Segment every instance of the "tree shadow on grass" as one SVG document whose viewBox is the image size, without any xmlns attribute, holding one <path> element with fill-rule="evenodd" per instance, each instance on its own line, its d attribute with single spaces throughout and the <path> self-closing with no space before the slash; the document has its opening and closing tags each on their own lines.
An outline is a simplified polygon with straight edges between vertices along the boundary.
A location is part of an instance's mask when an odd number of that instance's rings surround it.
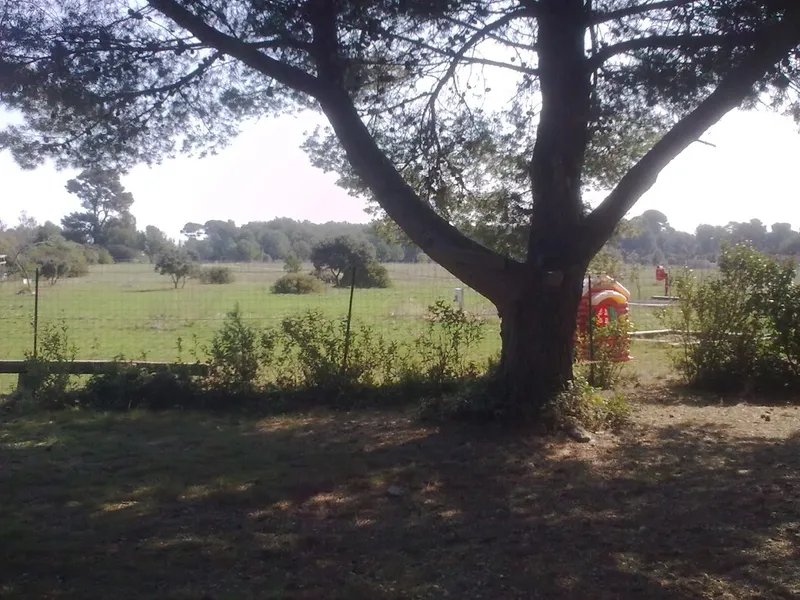
<svg viewBox="0 0 800 600">
<path fill-rule="evenodd" d="M 800 405 L 800 392 L 788 390 L 768 391 L 752 391 L 748 390 L 717 392 L 683 383 L 672 383 L 667 385 L 647 387 L 641 390 L 642 400 L 649 403 L 664 405 L 681 405 L 702 407 L 711 406 L 732 406 L 742 404 L 748 404 L 768 407 L 795 406 Z"/>
<path fill-rule="evenodd" d="M 662 427 L 647 434 L 630 434 L 619 442 L 603 436 L 592 446 L 514 436 L 498 431 L 420 426 L 403 413 L 317 413 L 253 420 L 241 417 L 171 413 L 116 415 L 80 413 L 11 420 L 0 426 L 1 586 L 4 597 L 134 598 L 613 598 L 796 597 L 800 585 L 799 546 L 800 434 L 781 440 L 731 438 L 724 428 L 714 426 Z"/>
</svg>

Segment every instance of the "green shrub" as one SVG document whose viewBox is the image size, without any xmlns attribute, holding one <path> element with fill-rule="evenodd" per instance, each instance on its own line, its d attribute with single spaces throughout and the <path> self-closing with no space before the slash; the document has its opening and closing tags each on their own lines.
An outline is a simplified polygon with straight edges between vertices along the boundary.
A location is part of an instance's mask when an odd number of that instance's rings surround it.
<svg viewBox="0 0 800 600">
<path fill-rule="evenodd" d="M 597 326 L 593 329 L 592 342 L 591 364 L 577 364 L 579 369 L 586 372 L 589 383 L 593 386 L 605 390 L 610 390 L 617 386 L 621 380 L 625 363 L 616 360 L 619 355 L 627 354 L 630 345 L 629 338 L 630 324 L 627 318 L 619 319 L 602 326 Z M 588 340 L 582 337 L 581 342 L 588 344 Z"/>
<path fill-rule="evenodd" d="M 185 250 L 171 248 L 156 257 L 156 261 L 154 265 L 155 271 L 162 275 L 168 275 L 171 279 L 176 290 L 179 286 L 184 287 L 187 279 L 194 276 L 198 271 L 198 266 L 191 257 Z"/>
<path fill-rule="evenodd" d="M 303 264 L 299 257 L 295 253 L 291 252 L 286 257 L 284 262 L 283 269 L 286 273 L 298 273 L 301 271 Z"/>
<path fill-rule="evenodd" d="M 303 294 L 318 293 L 324 291 L 324 283 L 315 277 L 310 275 L 297 273 L 289 273 L 276 280 L 271 289 L 274 294 Z"/>
<path fill-rule="evenodd" d="M 101 247 L 97 249 L 97 264 L 105 265 L 114 264 L 114 259 L 111 253 L 105 248 Z"/>
<path fill-rule="evenodd" d="M 199 269 L 197 276 L 201 283 L 206 284 L 213 284 L 220 285 L 233 283 L 235 279 L 232 269 L 230 267 L 222 266 L 213 266 L 211 267 L 203 268 Z"/>
<path fill-rule="evenodd" d="M 363 289 L 378 288 L 387 288 L 391 286 L 388 270 L 378 262 L 372 261 L 361 267 L 355 268 L 355 287 Z M 339 287 L 350 287 L 353 279 L 353 270 L 345 272 L 339 280 Z"/>
<path fill-rule="evenodd" d="M 68 261 L 68 266 L 67 277 L 74 278 L 82 277 L 88 275 L 89 271 L 89 265 L 84 255 L 80 254 L 73 254 Z"/>
<path fill-rule="evenodd" d="M 209 347 L 209 382 L 212 388 L 232 394 L 250 394 L 256 389 L 262 364 L 268 360 L 272 347 L 264 342 L 270 339 L 263 337 L 258 329 L 245 321 L 238 305 L 229 313 L 221 328 L 214 334 Z"/>
<path fill-rule="evenodd" d="M 68 366 L 75 360 L 77 349 L 70 339 L 67 325 L 63 321 L 58 324 L 47 324 L 41 327 L 39 335 L 39 346 L 36 358 L 31 354 L 26 354 L 26 365 L 27 371 L 24 377 L 24 385 L 18 392 L 28 395 L 40 405 L 50 408 L 56 408 L 68 404 L 67 393 L 70 385 L 71 377 Z"/>
<path fill-rule="evenodd" d="M 720 391 L 747 387 L 769 389 L 783 389 L 800 385 L 800 292 L 794 283 L 796 268 L 793 262 L 782 262 L 762 254 L 745 245 L 723 248 L 717 278 L 699 281 L 688 275 L 676 278 L 673 287 L 681 298 L 677 305 L 664 313 L 663 317 L 666 324 L 677 331 L 682 343 L 675 363 L 682 375 L 691 383 Z"/>
<path fill-rule="evenodd" d="M 415 340 L 415 347 L 421 362 L 421 366 L 427 379 L 436 384 L 473 375 L 480 370 L 479 366 L 468 358 L 468 351 L 484 339 L 484 323 L 475 317 L 467 314 L 460 308 L 455 308 L 441 299 L 429 307 L 426 331 Z"/>
<path fill-rule="evenodd" d="M 47 265 L 67 265 L 62 268 L 62 275 L 71 278 L 85 276 L 89 271 L 89 263 L 83 246 L 61 239 L 31 247 L 21 259 L 24 268 L 32 275 L 35 268 L 43 269 Z M 48 275 L 47 279 L 52 279 Z"/>
<path fill-rule="evenodd" d="M 356 386 L 373 386 L 398 382 L 409 369 L 405 368 L 410 353 L 403 353 L 397 343 L 387 341 L 368 326 L 352 324 L 346 364 L 345 352 L 347 324 L 345 319 L 329 319 L 320 312 L 312 310 L 299 315 L 287 317 L 282 321 L 279 342 L 281 346 L 278 383 L 284 386 L 300 385 L 307 388 L 340 389 Z"/>
<path fill-rule="evenodd" d="M 187 371 L 179 365 L 160 368 L 153 371 L 129 364 L 120 359 L 101 373 L 91 376 L 78 395 L 78 400 L 81 405 L 101 410 L 129 410 L 137 408 L 146 408 L 156 410 L 180 407 L 189 407 L 193 405 L 200 392 Z"/>
<path fill-rule="evenodd" d="M 40 266 L 40 274 L 45 280 L 49 281 L 50 285 L 55 285 L 60 278 L 69 272 L 69 264 L 65 262 L 52 260 L 49 260 Z"/>
<path fill-rule="evenodd" d="M 564 391 L 559 394 L 542 408 L 541 418 L 544 423 L 553 428 L 562 428 L 577 424 L 592 430 L 603 428 L 619 429 L 627 423 L 630 413 L 630 407 L 625 397 L 619 394 L 611 395 L 604 394 L 589 384 L 588 380 L 581 375 L 576 375 Z"/>
<path fill-rule="evenodd" d="M 107 247 L 107 250 L 115 262 L 140 262 L 143 257 L 143 253 L 139 250 L 123 244 L 112 244 Z"/>
</svg>

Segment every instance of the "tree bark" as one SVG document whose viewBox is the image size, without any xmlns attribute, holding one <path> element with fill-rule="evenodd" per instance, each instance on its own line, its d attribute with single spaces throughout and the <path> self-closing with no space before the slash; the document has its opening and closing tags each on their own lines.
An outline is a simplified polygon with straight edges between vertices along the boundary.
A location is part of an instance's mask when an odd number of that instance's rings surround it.
<svg viewBox="0 0 800 600">
<path fill-rule="evenodd" d="M 575 329 L 583 279 L 583 269 L 575 269 L 560 276 L 530 277 L 521 294 L 500 305 L 502 349 L 500 366 L 497 375 L 498 393 L 502 395 L 510 416 L 518 419 L 535 420 L 539 418 L 543 406 L 567 385 L 572 377 Z"/>
</svg>

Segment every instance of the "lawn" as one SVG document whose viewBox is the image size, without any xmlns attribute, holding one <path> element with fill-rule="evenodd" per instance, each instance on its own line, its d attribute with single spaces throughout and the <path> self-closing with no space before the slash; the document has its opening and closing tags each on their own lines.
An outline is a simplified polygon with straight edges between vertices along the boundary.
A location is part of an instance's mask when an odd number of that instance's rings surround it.
<svg viewBox="0 0 800 600">
<path fill-rule="evenodd" d="M 6 599 L 231 599 L 584 598 L 796 598 L 800 593 L 800 412 L 797 408 L 761 406 L 758 402 L 721 405 L 659 387 L 641 386 L 633 395 L 639 402 L 630 427 L 620 436 L 600 432 L 590 444 L 457 427 L 420 426 L 407 412 L 314 412 L 261 418 L 173 412 L 113 414 L 82 412 L 4 415 L 0 427 L 0 595 Z"/>
<path fill-rule="evenodd" d="M 203 348 L 230 310 L 238 303 L 247 319 L 260 325 L 276 324 L 285 316 L 309 309 L 318 309 L 333 317 L 346 316 L 350 290 L 327 289 L 325 293 L 300 296 L 271 294 L 269 287 L 283 272 L 281 263 L 251 263 L 231 265 L 237 281 L 230 285 L 203 285 L 191 280 L 183 289 L 173 289 L 170 279 L 156 274 L 149 264 L 95 265 L 87 278 L 61 280 L 54 287 L 42 282 L 39 297 L 40 332 L 48 324 L 65 323 L 81 359 L 109 359 L 122 355 L 130 358 L 156 360 L 191 360 L 193 352 L 204 356 Z M 389 269 L 394 286 L 384 290 L 356 290 L 353 308 L 356 321 L 369 324 L 389 339 L 410 339 L 422 330 L 427 307 L 440 299 L 451 301 L 456 287 L 463 285 L 436 264 L 389 264 Z M 34 310 L 34 297 L 17 294 L 18 285 L 11 282 L 0 285 L 0 308 L 3 342 L 0 346 L 0 359 L 22 358 L 33 346 L 32 325 Z M 471 290 L 465 292 L 465 310 L 487 320 L 487 336 L 478 352 L 484 357 L 492 356 L 499 348 L 499 322 L 494 308 L 487 300 Z M 632 306 L 631 313 L 633 324 L 638 330 L 660 327 L 653 307 Z M 639 290 L 645 295 L 655 290 L 659 284 L 648 283 Z M 641 276 L 643 282 L 653 274 L 643 270 Z"/>
<path fill-rule="evenodd" d="M 150 265 L 135 264 L 97 265 L 86 278 L 61 280 L 54 286 L 42 283 L 39 296 L 40 331 L 45 324 L 64 321 L 78 350 L 78 358 L 109 359 L 119 355 L 154 360 L 192 360 L 191 351 L 200 353 L 229 311 L 238 303 L 247 320 L 260 325 L 277 324 L 283 317 L 309 309 L 318 309 L 335 318 L 347 315 L 349 290 L 328 288 L 325 293 L 300 296 L 271 294 L 270 286 L 283 272 L 281 263 L 231 264 L 237 281 L 230 285 L 203 285 L 192 280 L 182 289 L 174 289 L 170 280 L 155 273 Z M 388 265 L 394 285 L 386 290 L 356 290 L 353 307 L 355 320 L 372 325 L 390 339 L 409 339 L 424 328 L 427 307 L 439 299 L 452 300 L 458 281 L 435 264 L 403 265 Z M 32 347 L 33 296 L 16 294 L 18 287 L 9 282 L 0 288 L 0 312 L 3 316 L 3 343 L 0 347 L 0 359 L 19 358 Z M 491 304 L 474 292 L 466 292 L 466 309 L 487 319 L 489 327 L 484 354 L 489 357 L 499 346 L 499 323 Z"/>
<path fill-rule="evenodd" d="M 238 303 L 247 320 L 260 326 L 276 325 L 283 317 L 315 308 L 332 317 L 344 317 L 347 312 L 350 291 L 327 288 L 325 293 L 301 296 L 272 294 L 269 287 L 283 272 L 281 263 L 231 264 L 236 280 L 230 285 L 204 285 L 192 280 L 182 289 L 174 289 L 170 279 L 156 274 L 149 264 L 95 265 L 86 278 L 61 280 L 54 287 L 42 282 L 39 295 L 40 333 L 49 325 L 65 324 L 79 359 L 110 359 L 121 356 L 131 359 L 186 361 L 206 358 L 205 347 L 230 310 Z M 423 330 L 428 306 L 440 299 L 451 301 L 460 282 L 436 264 L 389 264 L 393 287 L 383 290 L 356 290 L 353 307 L 355 321 L 369 325 L 388 339 L 410 341 Z M 0 334 L 0 359 L 22 359 L 33 347 L 34 296 L 17 294 L 18 284 L 8 282 L 0 286 Z M 465 310 L 485 320 L 485 339 L 471 351 L 471 358 L 481 361 L 496 355 L 500 348 L 499 323 L 495 309 L 487 300 L 469 289 L 464 296 Z M 630 306 L 633 328 L 640 330 L 662 328 L 654 307 Z M 649 271 L 643 269 L 640 275 L 641 289 L 631 286 L 634 297 L 646 301 L 658 288 Z M 12 390 L 16 381 L 15 376 L 0 375 L 0 393 Z"/>
</svg>

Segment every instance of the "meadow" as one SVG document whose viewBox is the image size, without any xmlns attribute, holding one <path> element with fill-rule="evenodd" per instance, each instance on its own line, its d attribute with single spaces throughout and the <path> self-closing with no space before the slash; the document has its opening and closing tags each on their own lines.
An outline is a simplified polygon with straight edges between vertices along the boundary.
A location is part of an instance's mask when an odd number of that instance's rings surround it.
<svg viewBox="0 0 800 600">
<path fill-rule="evenodd" d="M 156 360 L 188 360 L 187 353 L 193 349 L 200 353 L 228 312 L 238 304 L 247 320 L 265 326 L 278 323 L 285 316 L 311 309 L 319 310 L 330 317 L 344 317 L 348 311 L 349 291 L 328 287 L 323 294 L 297 295 L 279 295 L 271 293 L 270 286 L 283 272 L 281 263 L 230 264 L 236 281 L 228 285 L 204 285 L 190 279 L 184 288 L 174 289 L 169 278 L 158 275 L 149 264 L 94 265 L 87 277 L 59 280 L 54 286 L 41 281 L 39 296 L 39 325 L 65 323 L 82 359 L 100 359 L 118 356 Z M 353 305 L 354 320 L 368 324 L 391 339 L 408 338 L 423 328 L 428 306 L 441 299 L 452 302 L 455 288 L 464 286 L 437 264 L 388 264 L 393 287 L 379 290 L 356 290 Z M 34 296 L 17 293 L 20 283 L 11 281 L 0 286 L 1 336 L 0 359 L 19 359 L 32 349 Z M 487 320 L 487 337 L 484 350 L 488 356 L 499 348 L 499 324 L 493 305 L 468 288 L 464 294 L 465 311 Z M 657 325 L 652 309 L 633 306 L 632 313 L 633 324 L 640 329 Z M 642 286 L 642 295 L 648 297 L 664 288 L 653 281 Z"/>
<path fill-rule="evenodd" d="M 76 347 L 78 359 L 111 359 L 122 357 L 132 360 L 191 361 L 206 359 L 205 348 L 230 311 L 238 304 L 246 320 L 261 327 L 276 325 L 286 316 L 313 309 L 333 318 L 344 317 L 348 310 L 349 290 L 327 287 L 324 293 L 305 295 L 281 295 L 270 292 L 271 284 L 283 274 L 282 263 L 230 264 L 236 278 L 233 284 L 208 286 L 191 279 L 183 288 L 175 289 L 169 278 L 156 273 L 150 264 L 93 265 L 87 277 L 59 280 L 54 286 L 41 280 L 39 294 L 39 335 L 50 325 L 66 325 L 69 339 Z M 389 289 L 356 290 L 353 305 L 353 321 L 368 325 L 389 340 L 411 341 L 424 330 L 427 307 L 438 300 L 453 301 L 455 289 L 464 285 L 435 263 L 421 264 L 387 264 L 393 285 Z M 8 281 L 0 286 L 0 359 L 21 359 L 33 349 L 34 296 L 20 293 L 20 282 Z M 496 355 L 500 348 L 499 322 L 493 305 L 473 290 L 464 289 L 464 310 L 486 321 L 484 340 L 471 351 L 471 357 L 481 361 Z M 639 286 L 629 286 L 635 299 L 645 300 L 654 294 L 663 293 L 663 284 L 657 283 L 651 270 L 644 268 Z M 660 327 L 654 308 L 631 306 L 631 315 L 634 329 L 651 329 Z M 15 382 L 14 376 L 0 376 L 0 390 L 8 390 Z"/>
</svg>

